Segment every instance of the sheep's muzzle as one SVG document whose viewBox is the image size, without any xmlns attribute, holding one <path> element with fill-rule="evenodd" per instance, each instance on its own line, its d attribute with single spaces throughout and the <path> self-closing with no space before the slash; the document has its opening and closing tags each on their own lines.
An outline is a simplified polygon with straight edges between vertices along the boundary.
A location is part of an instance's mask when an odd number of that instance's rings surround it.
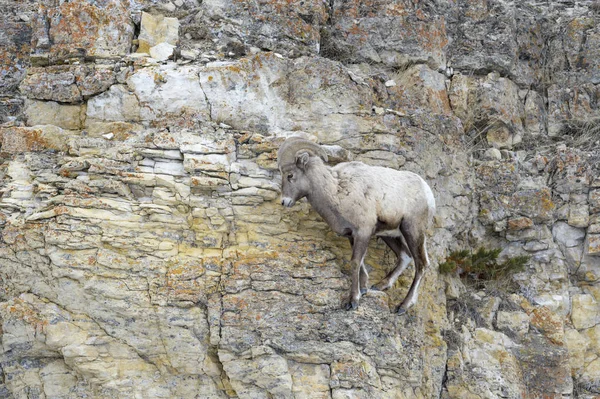
<svg viewBox="0 0 600 399">
<path fill-rule="evenodd" d="M 285 197 L 281 199 L 281 204 L 286 207 L 292 207 L 295 203 L 295 202 L 292 198 L 286 197 Z"/>
</svg>

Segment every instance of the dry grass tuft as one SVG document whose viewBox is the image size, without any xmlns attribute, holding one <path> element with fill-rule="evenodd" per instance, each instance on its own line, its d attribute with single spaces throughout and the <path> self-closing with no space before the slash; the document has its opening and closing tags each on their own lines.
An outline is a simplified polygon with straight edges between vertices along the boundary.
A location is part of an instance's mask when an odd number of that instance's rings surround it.
<svg viewBox="0 0 600 399">
<path fill-rule="evenodd" d="M 572 119 L 563 121 L 563 126 L 560 137 L 568 146 L 588 151 L 599 148 L 600 146 L 600 118 L 595 118 L 586 120 Z"/>
</svg>

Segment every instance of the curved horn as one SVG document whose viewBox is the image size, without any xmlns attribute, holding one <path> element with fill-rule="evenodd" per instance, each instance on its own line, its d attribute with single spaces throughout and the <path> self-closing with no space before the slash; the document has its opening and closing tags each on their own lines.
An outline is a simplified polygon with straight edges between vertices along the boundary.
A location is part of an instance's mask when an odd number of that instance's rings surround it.
<svg viewBox="0 0 600 399">
<path fill-rule="evenodd" d="M 285 165 L 296 162 L 296 153 L 300 150 L 305 149 L 310 151 L 321 158 L 324 162 L 328 162 L 328 157 L 324 149 L 319 145 L 313 142 L 297 136 L 286 139 L 277 152 L 278 166 Z"/>
</svg>

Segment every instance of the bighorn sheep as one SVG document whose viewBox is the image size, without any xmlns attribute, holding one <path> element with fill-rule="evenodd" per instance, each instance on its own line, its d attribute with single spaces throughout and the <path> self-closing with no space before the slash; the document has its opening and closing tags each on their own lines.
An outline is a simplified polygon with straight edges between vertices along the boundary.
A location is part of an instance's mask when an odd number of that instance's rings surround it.
<svg viewBox="0 0 600 399">
<path fill-rule="evenodd" d="M 418 289 L 429 261 L 426 249 L 426 231 L 432 221 L 435 210 L 434 196 L 428 184 L 419 176 L 411 172 L 367 165 L 360 162 L 345 162 L 332 167 L 325 165 L 328 160 L 327 154 L 320 145 L 299 137 L 290 137 L 282 144 L 277 153 L 279 170 L 282 176 L 282 189 L 281 204 L 291 208 L 299 199 L 306 197 L 311 205 L 337 234 L 348 237 L 352 248 L 352 280 L 349 299 L 345 305 L 346 309 L 356 309 L 361 296 L 367 292 L 368 276 L 364 261 L 370 238 L 374 235 L 382 238 L 397 256 L 395 267 L 381 282 L 370 288 L 376 290 L 389 289 L 413 258 L 415 265 L 415 276 L 407 296 L 397 310 L 400 315 L 417 302 Z"/>
</svg>

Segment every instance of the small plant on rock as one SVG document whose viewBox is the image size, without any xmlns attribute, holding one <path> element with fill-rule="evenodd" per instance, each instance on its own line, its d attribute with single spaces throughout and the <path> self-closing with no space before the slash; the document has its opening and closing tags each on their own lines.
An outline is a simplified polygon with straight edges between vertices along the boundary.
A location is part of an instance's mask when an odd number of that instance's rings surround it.
<svg viewBox="0 0 600 399">
<path fill-rule="evenodd" d="M 518 256 L 509 258 L 502 262 L 497 261 L 501 250 L 500 248 L 492 249 L 484 249 L 483 247 L 474 252 L 467 249 L 452 252 L 445 261 L 438 266 L 441 273 L 456 273 L 462 278 L 476 282 L 480 282 L 503 279 L 515 273 L 522 271 L 525 265 L 529 260 L 530 256 Z"/>
</svg>

